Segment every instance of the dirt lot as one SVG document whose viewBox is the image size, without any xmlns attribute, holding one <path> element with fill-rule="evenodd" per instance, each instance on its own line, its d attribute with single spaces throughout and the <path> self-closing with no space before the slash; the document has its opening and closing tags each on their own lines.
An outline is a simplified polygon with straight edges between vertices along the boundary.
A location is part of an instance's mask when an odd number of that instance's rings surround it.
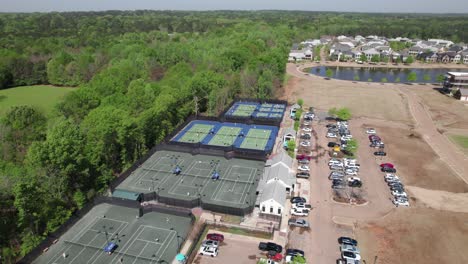
<svg viewBox="0 0 468 264">
<path fill-rule="evenodd" d="M 363 258 L 369 260 L 368 263 L 372 263 L 376 255 L 379 264 L 405 264 L 409 263 L 416 264 L 439 263 L 468 263 L 468 257 L 465 250 L 468 241 L 468 227 L 467 223 L 468 213 L 452 213 L 422 208 L 401 208 L 386 218 L 364 224 L 359 224 L 356 233 L 361 249 Z"/>
<path fill-rule="evenodd" d="M 385 160 L 392 162 L 397 166 L 397 173 L 403 180 L 406 185 L 411 185 L 434 190 L 440 190 L 452 192 L 468 192 L 468 186 L 441 160 L 421 137 L 422 136 L 408 128 L 392 127 L 389 126 L 379 125 L 370 123 L 369 126 L 374 126 L 385 143 L 386 149 L 388 156 Z"/>
<path fill-rule="evenodd" d="M 431 86 L 430 88 L 424 87 L 415 87 L 411 90 L 416 93 L 425 103 L 430 113 L 433 120 L 436 120 L 437 125 L 438 125 L 445 129 L 468 129 L 468 107 L 461 102 L 442 94 L 436 90 Z"/>
<path fill-rule="evenodd" d="M 216 230 L 216 233 L 220 233 L 224 235 L 225 239 L 221 244 L 219 248 L 219 253 L 217 257 L 201 256 L 197 256 L 193 262 L 195 264 L 212 264 L 223 263 L 230 264 L 228 263 L 243 264 L 252 264 L 256 263 L 258 259 L 265 256 L 262 251 L 258 250 L 258 246 L 259 242 L 264 241 L 269 241 L 264 239 L 222 232 Z"/>
<path fill-rule="evenodd" d="M 290 76 L 287 87 L 294 87 L 294 89 L 286 89 L 282 98 L 292 102 L 299 98 L 303 98 L 307 105 L 311 105 L 317 108 L 327 110 L 333 107 L 349 107 L 354 116 L 362 116 L 388 120 L 401 121 L 407 123 L 411 123 L 411 117 L 402 94 L 396 89 L 390 87 L 393 85 L 387 84 L 383 85 L 376 83 L 353 82 L 336 80 L 327 81 L 320 77 L 312 75 L 308 76 L 310 80 L 304 80 L 297 77 L 304 73 L 296 72 L 296 76 Z M 296 68 L 295 67 L 288 64 L 288 67 Z"/>
</svg>

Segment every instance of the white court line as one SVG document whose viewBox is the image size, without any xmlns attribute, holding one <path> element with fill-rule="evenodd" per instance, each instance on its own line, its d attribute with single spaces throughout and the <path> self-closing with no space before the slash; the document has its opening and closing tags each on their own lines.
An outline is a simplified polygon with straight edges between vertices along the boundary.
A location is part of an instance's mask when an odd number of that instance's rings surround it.
<svg viewBox="0 0 468 264">
<path fill-rule="evenodd" d="M 177 233 L 175 231 L 171 231 L 173 232 L 169 234 L 175 234 L 171 236 L 171 241 L 170 239 L 169 243 L 166 244 L 165 248 L 158 258 L 155 263 L 158 263 L 164 253 L 166 252 L 167 248 L 172 241 L 175 235 L 176 237 Z M 160 251 L 162 247 L 161 246 L 158 250 L 157 254 L 159 254 L 159 250 Z"/>
<path fill-rule="evenodd" d="M 150 243 L 160 245 L 164 244 L 162 243 L 156 242 L 143 239 L 141 239 L 137 238 L 136 240 L 142 241 L 146 243 Z"/>
<path fill-rule="evenodd" d="M 143 231 L 145 229 L 141 227 L 145 227 L 141 225 L 137 228 L 137 229 L 132 235 L 129 239 L 122 247 L 122 251 L 119 251 L 113 258 L 111 263 L 118 263 L 114 260 L 121 255 L 126 256 L 124 255 L 128 252 L 128 248 L 130 248 L 130 246 L 124 251 L 123 251 L 126 246 L 130 243 L 131 246 L 133 244 L 135 240 L 132 238 L 136 236 L 137 238 Z M 141 228 L 143 229 L 139 232 L 140 228 Z"/>
<path fill-rule="evenodd" d="M 115 232 L 111 234 L 111 236 L 116 233 L 119 232 L 120 232 L 126 228 L 129 224 L 129 222 L 125 222 L 117 220 L 114 220 L 121 223 L 119 227 Z M 94 259 L 94 261 L 90 263 L 94 263 L 104 252 L 104 250 L 100 251 L 98 251 L 93 254 L 91 258 L 86 262 L 88 263 L 92 260 Z M 94 239 L 87 243 L 87 245 L 90 245 L 92 241 L 93 242 L 96 237 Z M 123 228 L 121 230 L 120 228 L 123 224 Z M 110 219 L 108 220 L 115 221 L 113 220 L 115 219 Z M 95 258 L 96 253 L 100 253 L 96 256 Z M 104 246 L 106 246 L 105 244 Z"/>
<path fill-rule="evenodd" d="M 79 234 L 86 232 L 87 228 L 93 224 L 96 223 L 98 218 L 100 219 L 100 217 L 95 217 L 94 219 L 81 230 L 78 233 L 75 237 L 83 237 Z M 72 246 L 72 245 L 67 246 L 69 247 L 65 246 L 65 251 L 61 252 L 58 250 L 59 252 L 52 257 L 50 261 L 47 262 L 48 264 L 52 262 L 56 263 L 55 262 L 55 261 L 59 256 L 60 258 L 60 253 L 61 253 L 68 251 Z M 79 223 L 85 221 L 85 218 L 81 219 L 75 226 L 79 226 Z"/>
<path fill-rule="evenodd" d="M 147 228 L 152 229 L 157 229 L 167 231 L 169 231 L 169 234 L 165 236 L 164 242 L 161 244 L 165 244 L 169 236 L 171 236 L 172 233 L 175 233 L 175 231 L 162 228 L 153 227 L 151 226 L 147 226 L 145 225 L 143 229 L 143 231 Z M 158 255 L 160 250 L 161 250 L 162 246 L 160 246 L 157 251 L 154 255 Z M 157 264 L 158 262 L 161 257 L 160 255 L 156 261 Z M 131 263 L 133 264 L 138 258 L 137 258 Z M 142 232 L 139 232 L 141 233 L 137 236 L 139 237 L 139 236 Z M 141 251 L 139 255 L 138 255 L 139 257 L 142 251 Z M 140 239 L 137 238 L 135 241 Z M 145 245 L 145 246 L 146 247 L 148 244 Z M 163 254 L 165 251 L 164 249 Z M 151 264 L 153 261 L 152 259 Z M 167 249 L 167 244 L 166 247 Z M 172 242 L 172 239 L 171 240 Z"/>
<path fill-rule="evenodd" d="M 242 194 L 237 202 L 229 201 L 224 200 L 219 198 L 218 197 L 221 192 L 221 190 L 225 190 L 224 187 L 224 183 L 228 181 L 224 181 L 219 187 L 213 194 L 212 196 L 212 200 L 220 202 L 230 203 L 239 204 L 242 200 L 244 198 L 243 203 L 246 199 L 248 195 L 247 194 L 247 188 L 249 188 L 249 184 L 242 182 L 245 186 L 244 185 L 244 190 Z M 255 178 L 255 174 L 257 170 L 256 168 L 249 167 L 250 171 L 249 177 L 248 181 L 250 182 Z M 233 167 L 240 168 L 247 168 L 245 167 L 235 166 L 231 166 L 229 171 L 230 173 Z M 236 173 L 232 173 L 232 175 L 236 174 L 240 175 L 244 175 L 245 174 Z M 234 190 L 236 183 L 235 181 L 234 183 L 233 190 Z M 224 194 L 227 191 L 223 191 Z M 239 194 L 241 193 L 237 193 L 235 194 Z M 215 195 L 214 199 L 213 195 Z"/>
<path fill-rule="evenodd" d="M 194 187 L 194 181 L 199 178 L 203 179 L 202 183 L 203 187 L 200 189 L 200 193 L 202 193 L 206 187 L 208 181 L 211 178 L 207 177 L 196 176 L 199 174 L 187 173 L 194 176 L 189 176 L 194 178 L 192 180 L 192 185 L 188 185 L 183 183 L 182 182 L 184 176 L 182 174 L 182 176 L 170 190 L 170 191 L 167 192 L 174 195 L 185 195 L 178 192 L 175 190 L 179 187 L 184 187 L 194 189 L 193 193 L 197 194 L 198 187 Z M 197 162 L 199 161 L 193 161 L 190 165 L 188 170 L 186 171 L 189 172 L 193 170 L 193 169 L 202 170 L 202 169 L 198 168 L 196 168 L 196 164 L 201 164 Z M 213 170 L 214 169 L 210 169 L 208 173 L 209 176 Z M 201 163 L 210 164 L 207 162 L 203 162 Z M 204 169 L 204 170 L 208 170 L 206 169 Z"/>
</svg>

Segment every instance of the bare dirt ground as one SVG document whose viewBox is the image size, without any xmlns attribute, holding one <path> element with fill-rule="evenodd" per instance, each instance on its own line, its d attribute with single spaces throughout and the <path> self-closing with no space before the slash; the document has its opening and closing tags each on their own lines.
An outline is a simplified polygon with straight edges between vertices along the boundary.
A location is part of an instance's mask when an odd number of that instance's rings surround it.
<svg viewBox="0 0 468 264">
<path fill-rule="evenodd" d="M 295 70 L 295 65 L 288 63 L 288 73 L 293 76 L 289 78 L 288 83 L 284 89 L 284 95 L 280 98 L 293 102 L 302 97 L 308 104 L 317 108 L 327 110 L 333 107 L 349 107 L 354 116 L 361 116 L 387 120 L 400 121 L 406 123 L 411 123 L 411 117 L 405 103 L 405 99 L 401 92 L 387 84 L 368 83 L 333 80 L 324 80 L 323 78 L 313 75 L 307 75 L 307 79 L 301 79 L 305 74 Z"/>
<path fill-rule="evenodd" d="M 468 242 L 468 226 L 467 224 L 468 214 L 464 213 L 455 213 L 422 208 L 400 208 L 387 217 L 359 225 L 356 230 L 356 236 L 359 241 L 363 258 L 369 260 L 367 263 L 372 263 L 377 255 L 377 263 L 382 264 L 403 264 L 410 263 L 414 264 L 425 263 L 466 263 L 468 260 L 468 256 L 465 252 L 466 245 Z"/>
<path fill-rule="evenodd" d="M 352 125 L 357 127 L 352 130 L 353 135 L 359 137 L 359 158 L 373 161 L 360 160 L 362 167 L 376 165 L 378 171 L 379 160 L 366 152 L 375 151 L 368 147 L 365 137 L 356 135 L 365 127 L 375 127 L 385 143 L 388 154 L 382 161 L 395 164 L 411 198 L 411 208 L 393 208 L 384 216 L 375 212 L 384 209 L 378 207 L 389 193 L 382 176 L 377 179 L 363 175 L 370 200 L 369 205 L 358 207 L 332 206 L 327 201 L 330 190 L 326 190 L 321 186 L 317 187 L 317 179 L 311 181 L 312 201 L 318 204 L 312 223 L 317 225 L 311 234 L 312 253 L 321 260 L 329 260 L 337 251 L 323 252 L 332 248 L 336 234 L 341 232 L 332 224 L 322 224 L 337 215 L 354 224 L 354 234 L 359 241 L 363 259 L 372 264 L 376 255 L 378 263 L 409 263 L 416 264 L 439 263 L 465 263 L 468 259 L 468 255 L 464 253 L 464 246 L 468 241 L 468 215 L 466 211 L 468 186 L 463 179 L 468 177 L 464 170 L 455 170 L 450 160 L 455 159 L 458 165 L 464 159 L 444 145 L 452 143 L 440 139 L 445 130 L 464 135 L 468 129 L 468 107 L 441 94 L 429 85 L 379 84 L 324 79 L 302 73 L 292 64 L 288 64 L 288 74 L 292 75 L 284 91 L 283 98 L 292 102 L 300 98 L 304 99 L 306 107 L 313 106 L 320 110 L 325 111 L 332 107 L 349 107 L 353 114 Z M 420 116 L 426 109 L 432 119 Z M 428 145 L 431 140 L 438 142 L 434 145 Z M 410 97 L 412 110 L 410 111 L 408 98 Z M 318 243 L 325 246 L 314 247 Z M 326 175 L 318 175 L 315 177 L 326 177 Z M 320 260 L 310 263 L 322 263 Z"/>
</svg>

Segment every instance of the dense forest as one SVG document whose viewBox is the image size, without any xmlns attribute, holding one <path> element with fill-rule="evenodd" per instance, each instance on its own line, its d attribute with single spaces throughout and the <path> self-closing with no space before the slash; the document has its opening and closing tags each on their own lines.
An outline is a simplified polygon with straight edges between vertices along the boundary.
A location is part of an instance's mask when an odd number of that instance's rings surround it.
<svg viewBox="0 0 468 264">
<path fill-rule="evenodd" d="M 350 14 L 274 11 L 241 12 L 227 11 L 206 12 L 108 11 L 35 14 L 0 14 L 0 89 L 23 85 L 46 84 L 78 87 L 58 104 L 52 116 L 46 116 L 32 106 L 15 106 L 0 117 L 0 246 L 4 260 L 9 263 L 29 252 L 49 233 L 55 230 L 76 210 L 97 194 L 105 192 L 109 182 L 160 141 L 194 111 L 194 98 L 199 98 L 200 110 L 208 114 L 218 114 L 235 96 L 263 98 L 272 98 L 283 83 L 288 50 L 292 42 L 327 34 L 334 35 L 340 34 L 383 35 L 390 37 L 446 38 L 456 41 L 468 41 L 468 20 L 466 16 L 441 16 L 429 15 L 414 16 L 399 14 Z"/>
</svg>

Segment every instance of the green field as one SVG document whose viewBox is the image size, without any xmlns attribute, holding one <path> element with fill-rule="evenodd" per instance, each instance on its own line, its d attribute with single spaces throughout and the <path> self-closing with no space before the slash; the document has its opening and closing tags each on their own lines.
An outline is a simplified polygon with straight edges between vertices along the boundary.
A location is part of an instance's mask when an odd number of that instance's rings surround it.
<svg viewBox="0 0 468 264">
<path fill-rule="evenodd" d="M 35 86 L 24 86 L 0 90 L 0 117 L 12 106 L 21 105 L 30 105 L 35 106 L 42 111 L 47 115 L 50 113 L 53 108 L 64 96 L 66 94 L 73 90 L 75 88 L 63 87 L 58 87 L 42 85 Z"/>
<path fill-rule="evenodd" d="M 449 138 L 456 144 L 466 153 L 468 154 L 468 136 L 456 135 L 449 135 Z"/>
</svg>

